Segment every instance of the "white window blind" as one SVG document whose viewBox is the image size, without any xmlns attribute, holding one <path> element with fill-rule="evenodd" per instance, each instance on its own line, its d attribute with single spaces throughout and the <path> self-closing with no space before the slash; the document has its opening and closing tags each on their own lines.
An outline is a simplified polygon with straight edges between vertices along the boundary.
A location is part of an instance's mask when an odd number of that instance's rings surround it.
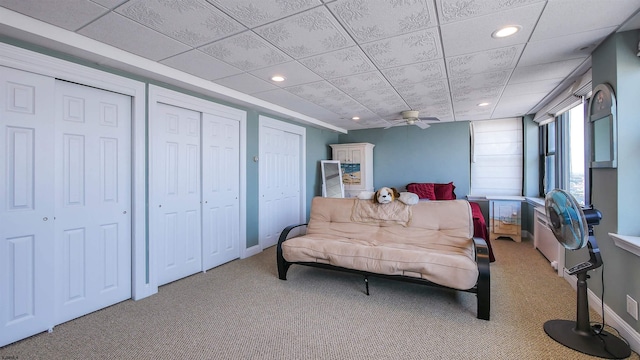
<svg viewBox="0 0 640 360">
<path fill-rule="evenodd" d="M 519 117 L 495 120 L 471 121 L 472 150 L 471 159 L 471 195 L 479 196 L 492 195 L 502 195 L 517 196 L 522 195 L 523 155 L 523 142 L 522 121 Z"/>
</svg>

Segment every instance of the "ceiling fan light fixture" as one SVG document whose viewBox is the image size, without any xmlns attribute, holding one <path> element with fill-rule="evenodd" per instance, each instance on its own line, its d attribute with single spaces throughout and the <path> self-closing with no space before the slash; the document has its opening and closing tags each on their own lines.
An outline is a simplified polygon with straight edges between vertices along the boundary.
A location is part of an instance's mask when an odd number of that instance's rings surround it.
<svg viewBox="0 0 640 360">
<path fill-rule="evenodd" d="M 518 25 L 510 25 L 501 28 L 493 32 L 491 36 L 494 38 L 502 38 L 506 37 L 511 36 L 518 32 L 522 29 L 522 27 Z"/>
</svg>

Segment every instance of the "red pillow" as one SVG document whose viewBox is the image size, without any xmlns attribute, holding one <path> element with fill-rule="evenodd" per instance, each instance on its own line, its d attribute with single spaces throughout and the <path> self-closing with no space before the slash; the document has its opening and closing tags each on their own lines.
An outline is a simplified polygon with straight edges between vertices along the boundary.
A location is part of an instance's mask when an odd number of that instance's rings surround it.
<svg viewBox="0 0 640 360">
<path fill-rule="evenodd" d="M 407 185 L 407 191 L 418 195 L 419 199 L 423 199 L 436 200 L 436 195 L 434 189 L 434 183 L 412 183 Z"/>
<path fill-rule="evenodd" d="M 454 192 L 455 187 L 451 181 L 450 183 L 446 184 L 434 184 L 434 191 L 436 200 L 452 200 L 456 199 L 456 196 Z"/>
</svg>

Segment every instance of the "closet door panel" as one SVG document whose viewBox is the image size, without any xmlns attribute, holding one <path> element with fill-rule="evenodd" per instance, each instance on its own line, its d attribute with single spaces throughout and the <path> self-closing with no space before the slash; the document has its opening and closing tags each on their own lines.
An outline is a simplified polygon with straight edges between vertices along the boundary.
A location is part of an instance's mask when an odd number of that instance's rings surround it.
<svg viewBox="0 0 640 360">
<path fill-rule="evenodd" d="M 0 347 L 7 344 L 49 329 L 53 326 L 53 303 L 50 299 L 53 292 L 54 204 L 52 195 L 54 191 L 53 139 L 54 123 L 52 111 L 54 107 L 53 96 L 44 96 L 54 92 L 55 79 L 8 68 L 0 67 L 0 156 Z"/>
</svg>

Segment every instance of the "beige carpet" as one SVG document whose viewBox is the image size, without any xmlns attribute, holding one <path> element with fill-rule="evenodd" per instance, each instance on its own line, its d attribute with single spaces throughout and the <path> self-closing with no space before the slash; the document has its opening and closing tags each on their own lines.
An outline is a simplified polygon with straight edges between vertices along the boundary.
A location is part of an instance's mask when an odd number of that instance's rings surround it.
<svg viewBox="0 0 640 360">
<path fill-rule="evenodd" d="M 493 245 L 497 261 L 491 265 L 492 305 L 490 321 L 477 320 L 475 295 L 380 279 L 370 278 L 371 296 L 365 296 L 362 276 L 292 265 L 286 282 L 277 278 L 274 247 L 248 259 L 234 261 L 212 270 L 160 287 L 159 294 L 136 302 L 127 301 L 55 327 L 54 332 L 40 334 L 0 349 L 0 359 L 352 359 L 587 359 L 592 358 L 557 344 L 544 333 L 542 324 L 549 319 L 575 319 L 575 293 L 566 281 L 558 277 L 543 257 L 527 241 L 520 243 L 498 239 Z M 591 321 L 600 320 L 593 311 Z M 631 359 L 640 359 L 634 352 Z"/>
</svg>

